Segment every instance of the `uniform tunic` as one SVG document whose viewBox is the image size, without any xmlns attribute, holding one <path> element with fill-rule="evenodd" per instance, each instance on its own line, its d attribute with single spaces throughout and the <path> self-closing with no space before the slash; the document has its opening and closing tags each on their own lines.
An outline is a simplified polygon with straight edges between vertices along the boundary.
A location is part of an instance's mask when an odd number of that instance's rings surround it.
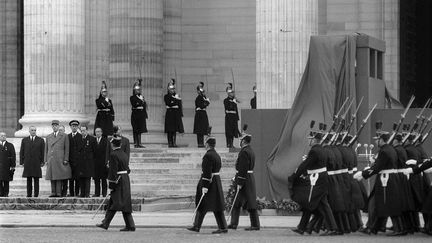
<svg viewBox="0 0 432 243">
<path fill-rule="evenodd" d="M 328 191 L 328 201 L 332 211 L 337 212 L 342 212 L 345 210 L 345 206 L 344 199 L 342 195 L 342 189 L 341 182 L 336 175 L 328 175 L 328 184 L 329 182 Z M 341 163 L 335 153 L 335 149 L 330 146 L 324 146 L 324 150 L 328 159 L 326 164 L 327 166 L 327 171 L 332 171 L 339 170 Z"/>
<path fill-rule="evenodd" d="M 257 107 L 256 103 L 256 99 L 257 99 L 255 95 L 250 101 L 251 110 L 252 109 L 256 109 Z"/>
<path fill-rule="evenodd" d="M 236 163 L 236 168 L 237 172 L 235 178 L 235 184 L 243 187 L 238 194 L 237 199 L 234 205 L 236 207 L 242 207 L 248 210 L 256 209 L 256 197 L 255 178 L 252 172 L 255 166 L 255 154 L 250 146 L 246 145 L 247 146 L 242 147 L 238 155 Z"/>
<path fill-rule="evenodd" d="M 345 206 L 345 212 L 347 212 L 352 211 L 353 207 L 351 201 L 352 203 L 351 196 L 351 180 L 350 176 L 347 171 L 337 175 L 339 180 L 341 181 L 341 192 L 342 190 Z M 335 146 L 336 149 L 340 152 L 341 158 L 341 167 L 340 169 L 344 170 L 348 170 L 348 171 L 353 168 L 351 167 L 352 161 L 352 155 L 347 149 L 347 147 L 339 146 Z"/>
<path fill-rule="evenodd" d="M 401 208 L 402 212 L 410 211 L 414 211 L 414 201 L 410 183 L 409 184 L 408 178 L 405 174 L 401 173 L 398 173 L 399 184 L 400 186 Z M 394 147 L 396 151 L 398 156 L 397 169 L 404 169 L 409 167 L 404 163 L 409 159 L 407 159 L 408 157 L 405 149 L 400 145 Z"/>
<path fill-rule="evenodd" d="M 233 99 L 233 98 L 228 97 L 224 99 L 225 119 L 225 135 L 227 136 L 234 137 L 238 137 L 239 133 L 238 126 L 239 116 L 238 111 L 237 104 Z M 235 112 L 233 113 L 228 113 L 230 112 Z"/>
<path fill-rule="evenodd" d="M 214 175 L 214 173 L 219 173 L 221 166 L 221 159 L 217 152 L 213 149 L 209 149 L 204 156 L 202 162 L 202 172 L 200 181 L 198 182 L 196 194 L 195 198 L 197 206 L 201 197 L 203 187 L 208 188 L 208 191 L 205 195 L 199 209 L 202 212 L 206 212 L 211 211 L 216 212 L 220 212 L 224 211 L 224 197 L 221 180 L 219 175 Z"/>
<path fill-rule="evenodd" d="M 23 138 L 21 143 L 20 154 L 20 164 L 24 166 L 23 177 L 31 177 L 42 178 L 42 173 L 41 166 L 44 162 L 44 156 L 45 142 L 43 138 L 35 136 L 33 141 L 31 141 L 30 137 Z"/>
<path fill-rule="evenodd" d="M 208 133 L 209 124 L 208 115 L 207 117 L 206 107 L 211 103 L 207 101 L 203 95 L 198 95 L 195 100 L 195 109 L 194 126 L 193 133 L 195 134 L 204 135 Z"/>
<path fill-rule="evenodd" d="M 94 154 L 96 150 L 96 139 L 93 137 L 89 135 L 85 136 L 87 137 L 82 137 L 82 145 L 81 158 L 78 163 L 76 169 L 76 174 L 81 178 L 89 178 L 94 176 Z"/>
<path fill-rule="evenodd" d="M 425 214 L 432 214 L 432 190 L 429 190 L 425 197 L 424 196 L 423 206 L 421 212 Z M 432 160 L 430 160 L 428 161 L 423 163 L 421 166 L 414 169 L 414 173 L 417 174 L 421 172 L 421 171 L 430 170 L 432 170 Z M 430 173 L 432 173 L 431 171 L 427 172 Z"/>
<path fill-rule="evenodd" d="M 126 154 L 120 149 L 117 149 L 112 151 L 110 155 L 108 176 L 109 188 L 113 190 L 111 193 L 110 200 L 108 204 L 107 210 L 120 211 L 128 213 L 132 213 L 132 205 L 131 196 L 130 181 L 129 176 L 130 170 L 128 166 L 128 159 Z M 118 172 L 127 172 L 122 174 L 118 174 Z"/>
<path fill-rule="evenodd" d="M 409 181 L 411 185 L 411 189 L 414 197 L 415 206 L 415 210 L 417 211 L 421 210 L 423 203 L 423 201 L 425 194 L 423 178 L 421 174 L 415 174 L 410 176 Z M 414 145 L 410 144 L 405 146 L 405 147 L 407 154 L 408 160 L 413 160 L 417 161 L 417 165 L 412 165 L 411 167 L 417 166 L 421 164 L 421 155 Z"/>
<path fill-rule="evenodd" d="M 323 168 L 326 168 L 327 163 L 328 159 L 327 153 L 324 148 L 320 145 L 316 143 L 310 150 L 306 158 L 300 165 L 293 176 L 289 181 L 293 181 L 293 195 L 292 199 L 299 204 L 302 208 L 310 211 L 314 211 L 318 206 L 322 199 L 323 198 L 328 195 L 329 178 L 326 171 L 318 174 L 318 178 L 315 185 L 312 190 L 311 200 L 309 202 L 309 196 L 311 188 L 310 173 L 309 175 L 307 171 L 315 170 Z"/>
<path fill-rule="evenodd" d="M 110 151 L 110 145 L 108 139 L 104 137 L 101 137 L 99 143 L 97 143 L 97 137 L 96 140 L 95 155 L 94 160 L 95 164 L 94 169 L 94 179 L 107 179 L 108 172 L 107 165 L 108 160 Z"/>
<path fill-rule="evenodd" d="M 132 127 L 134 133 L 139 133 L 139 134 L 148 132 L 147 131 L 146 120 L 148 118 L 147 109 L 147 105 L 143 97 L 143 96 L 134 95 L 130 97 L 130 102 L 132 107 L 131 122 Z"/>
<path fill-rule="evenodd" d="M 365 208 L 367 204 L 367 201 L 368 197 L 366 189 L 363 183 L 354 179 L 352 174 L 356 173 L 358 164 L 357 155 L 355 151 L 352 147 L 346 147 L 346 150 L 351 154 L 350 158 L 351 164 L 348 169 L 352 171 L 351 180 L 351 196 L 352 206 L 354 210 L 360 210 Z"/>
<path fill-rule="evenodd" d="M 16 166 L 16 158 L 15 149 L 12 143 L 6 141 L 4 142 L 4 146 L 2 146 L 0 141 L 0 180 L 3 181 L 12 181 L 13 179 L 13 174 L 10 168 Z"/>
<path fill-rule="evenodd" d="M 95 101 L 96 103 L 97 109 L 98 109 L 95 123 L 94 128 L 101 128 L 104 136 L 108 136 L 113 134 L 114 109 L 113 108 L 112 101 L 109 99 L 101 96 Z"/>
<path fill-rule="evenodd" d="M 178 99 L 174 98 L 175 94 L 171 94 L 169 93 L 164 96 L 164 100 L 167 108 L 166 110 L 165 121 L 165 127 L 164 129 L 165 133 L 174 133 L 178 132 L 180 133 L 184 133 L 184 129 L 182 119 L 183 114 L 182 113 L 182 101 Z M 176 107 L 178 108 L 173 108 Z"/>
</svg>

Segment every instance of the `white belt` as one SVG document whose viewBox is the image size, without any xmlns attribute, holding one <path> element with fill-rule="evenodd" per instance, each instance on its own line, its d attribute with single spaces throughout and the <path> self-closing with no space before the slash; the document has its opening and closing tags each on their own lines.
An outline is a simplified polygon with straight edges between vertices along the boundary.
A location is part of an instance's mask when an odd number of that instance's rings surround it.
<svg viewBox="0 0 432 243">
<path fill-rule="evenodd" d="M 212 173 L 211 175 L 212 177 L 218 175 L 220 175 L 220 172 L 215 172 L 217 173 Z"/>
<path fill-rule="evenodd" d="M 180 107 L 176 105 L 177 106 L 171 106 L 173 107 L 166 106 L 167 109 L 177 109 Z"/>
<path fill-rule="evenodd" d="M 129 172 L 125 171 L 118 171 L 117 174 L 127 174 Z"/>
<path fill-rule="evenodd" d="M 131 109 L 138 110 L 143 110 L 145 108 L 143 107 L 135 107 L 137 108 L 133 108 Z"/>
<path fill-rule="evenodd" d="M 398 173 L 398 170 L 396 169 L 389 169 L 385 170 L 382 170 L 378 173 L 381 174 L 391 174 Z"/>
<path fill-rule="evenodd" d="M 210 179 L 203 177 L 202 176 L 202 180 L 205 180 L 210 182 L 211 183 L 212 182 L 212 178 L 217 175 L 220 176 L 220 172 L 215 172 L 217 173 L 213 173 L 212 172 L 211 177 Z"/>
<path fill-rule="evenodd" d="M 230 111 L 226 110 L 225 112 L 229 114 L 236 114 L 238 112 L 234 111 Z"/>
<path fill-rule="evenodd" d="M 409 170 L 411 168 L 405 168 L 401 169 L 397 169 L 397 173 L 411 174 L 412 172 L 413 171 Z"/>
<path fill-rule="evenodd" d="M 111 110 L 109 109 L 99 109 L 96 111 L 101 111 L 108 112 Z"/>
<path fill-rule="evenodd" d="M 354 167 L 352 170 L 348 170 L 349 175 L 350 174 L 354 174 L 352 173 L 357 172 L 358 169 L 356 168 L 358 167 Z"/>
<path fill-rule="evenodd" d="M 253 170 L 248 170 L 247 173 L 249 174 L 253 174 Z M 239 173 L 237 170 L 236 173 Z"/>
<path fill-rule="evenodd" d="M 327 171 L 328 175 L 336 175 L 346 173 L 348 173 L 348 169 L 339 169 L 341 170 Z"/>
<path fill-rule="evenodd" d="M 204 111 L 207 109 L 205 108 L 198 108 L 200 107 L 196 108 L 196 111 L 201 111 L 199 110 Z"/>
<path fill-rule="evenodd" d="M 327 168 L 325 167 L 323 167 L 318 169 L 312 170 L 307 170 L 307 172 L 309 175 L 312 174 L 320 173 L 328 171 L 327 170 Z"/>
</svg>

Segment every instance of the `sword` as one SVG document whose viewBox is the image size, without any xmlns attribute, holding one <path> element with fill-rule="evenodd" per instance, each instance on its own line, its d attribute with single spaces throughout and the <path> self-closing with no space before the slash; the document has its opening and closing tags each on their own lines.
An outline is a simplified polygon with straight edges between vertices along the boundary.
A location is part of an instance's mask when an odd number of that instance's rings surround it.
<svg viewBox="0 0 432 243">
<path fill-rule="evenodd" d="M 227 223 L 228 222 L 231 216 L 232 211 L 234 207 L 236 199 L 238 195 L 239 191 L 238 187 L 237 190 L 237 191 L 235 195 L 234 199 L 232 203 L 231 210 L 230 208 L 229 214 L 227 219 Z"/>
<path fill-rule="evenodd" d="M 309 202 L 311 201 L 311 197 L 312 195 L 313 189 L 319 176 L 319 173 L 315 173 L 310 175 L 311 186 L 309 194 L 308 201 Z"/>
<path fill-rule="evenodd" d="M 194 211 L 192 219 L 192 221 L 194 221 L 197 211 L 205 195 L 204 193 L 203 193 L 200 198 L 199 202 L 195 210 Z"/>
<path fill-rule="evenodd" d="M 103 206 L 105 202 L 111 194 L 111 193 L 107 195 L 99 206 L 96 212 L 93 216 L 92 219 L 96 218 L 95 217 L 99 212 L 102 207 L 102 204 Z M 121 175 L 119 175 L 115 182 L 115 184 L 117 184 L 121 177 Z"/>
</svg>

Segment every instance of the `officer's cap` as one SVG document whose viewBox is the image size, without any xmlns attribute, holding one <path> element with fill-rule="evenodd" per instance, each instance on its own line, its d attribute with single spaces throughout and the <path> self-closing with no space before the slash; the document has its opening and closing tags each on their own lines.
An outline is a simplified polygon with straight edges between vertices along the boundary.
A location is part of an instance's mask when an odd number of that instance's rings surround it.
<svg viewBox="0 0 432 243">
<path fill-rule="evenodd" d="M 79 124 L 79 121 L 75 120 L 71 120 L 69 123 L 69 127 L 70 126 L 74 125 L 79 126 L 80 122 Z"/>
<path fill-rule="evenodd" d="M 55 125 L 59 125 L 60 124 L 59 120 L 52 120 L 52 123 L 50 124 Z"/>
</svg>

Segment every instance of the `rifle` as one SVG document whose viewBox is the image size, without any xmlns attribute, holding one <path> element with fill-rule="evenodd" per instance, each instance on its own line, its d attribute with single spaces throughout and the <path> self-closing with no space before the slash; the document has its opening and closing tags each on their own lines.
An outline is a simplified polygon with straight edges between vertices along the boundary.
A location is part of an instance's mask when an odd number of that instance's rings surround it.
<svg viewBox="0 0 432 243">
<path fill-rule="evenodd" d="M 420 112 L 416 117 L 416 119 L 414 123 L 415 124 L 417 124 L 416 128 L 415 126 L 412 127 L 412 128 L 410 132 L 411 133 L 416 129 L 417 129 L 419 120 L 422 119 L 423 116 L 422 116 L 427 106 L 429 105 L 430 99 L 428 99 L 426 103 Z"/>
<path fill-rule="evenodd" d="M 388 144 L 392 144 L 392 142 L 394 139 L 402 124 L 408 111 L 412 104 L 415 98 L 414 96 L 411 96 L 410 100 L 407 106 L 404 111 L 401 115 L 401 117 L 395 130 L 393 130 L 392 134 L 389 139 L 388 142 Z"/>
<path fill-rule="evenodd" d="M 423 136 L 423 138 L 419 144 L 420 144 L 420 145 L 424 143 L 424 142 L 428 137 L 432 131 L 432 127 L 430 128 L 429 129 Z M 418 138 L 417 139 L 418 141 Z"/>
<path fill-rule="evenodd" d="M 322 144 L 330 133 L 336 128 L 336 124 L 337 120 L 338 119 L 341 112 L 342 112 L 343 108 L 347 102 L 349 98 L 350 97 L 347 97 L 339 110 L 335 116 L 334 116 L 332 125 L 331 126 L 329 131 L 327 132 L 326 132 L 321 141 L 320 144 Z"/>
<path fill-rule="evenodd" d="M 330 142 L 330 144 L 334 144 L 337 140 L 337 138 L 341 132 L 345 129 L 345 123 L 346 123 L 345 119 L 352 105 L 353 105 L 354 99 L 353 99 L 348 106 L 344 114 L 342 114 L 341 119 L 336 130 L 336 134 L 335 135 Z"/>
<path fill-rule="evenodd" d="M 375 109 L 377 106 L 377 104 L 375 104 L 372 109 L 371 109 L 367 115 L 363 120 L 362 123 L 355 136 L 353 136 L 353 138 L 349 141 L 348 146 L 350 146 L 351 147 L 355 142 L 358 138 L 363 129 L 372 113 Z"/>
<path fill-rule="evenodd" d="M 425 116 L 422 117 L 422 121 L 420 126 L 419 131 L 420 134 L 423 133 L 426 128 L 432 119 L 432 114 L 427 120 Z M 432 102 L 432 100 L 430 97 L 429 102 L 429 103 L 427 107 L 425 108 L 429 108 L 429 107 Z"/>
<path fill-rule="evenodd" d="M 351 128 L 351 127 L 356 119 L 357 115 L 362 103 L 364 97 L 362 97 L 355 111 L 352 115 L 351 119 L 345 130 L 346 132 L 343 137 L 342 139 L 342 143 L 344 141 L 347 135 L 348 135 Z"/>
<path fill-rule="evenodd" d="M 232 83 L 233 85 L 232 89 L 235 91 L 235 80 L 233 70 L 231 67 L 232 81 L 234 82 Z M 234 98 L 236 102 L 237 103 L 241 103 L 235 96 L 236 96 L 234 92 L 234 97 Z"/>
</svg>

